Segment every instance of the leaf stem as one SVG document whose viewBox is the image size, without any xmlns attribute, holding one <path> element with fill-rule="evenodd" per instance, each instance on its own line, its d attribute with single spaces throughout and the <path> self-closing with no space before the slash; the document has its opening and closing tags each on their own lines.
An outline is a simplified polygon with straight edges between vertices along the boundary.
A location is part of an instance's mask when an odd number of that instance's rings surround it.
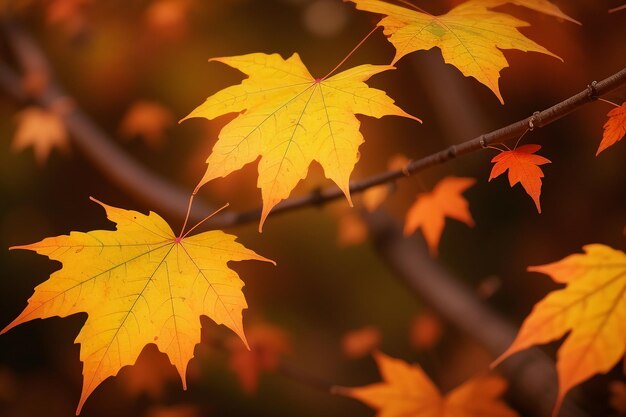
<svg viewBox="0 0 626 417">
<path fill-rule="evenodd" d="M 606 99 L 600 98 L 597 99 L 600 101 L 602 101 L 612 105 L 616 107 L 620 107 L 619 105 L 612 101 Z"/>
<path fill-rule="evenodd" d="M 185 219 L 179 235 L 178 237 L 179 241 L 183 236 L 183 234 L 187 225 L 190 215 L 193 202 L 195 196 L 195 192 L 190 195 L 190 196 L 187 208 Z"/>
<path fill-rule="evenodd" d="M 514 147 L 513 150 L 517 149 L 518 146 L 523 137 L 528 133 L 529 129 L 527 128 L 520 136 L 516 142 Z"/>
<path fill-rule="evenodd" d="M 183 235 L 179 239 L 183 239 L 189 235 L 192 231 L 198 227 L 203 223 L 211 218 L 229 206 L 229 203 L 227 203 L 215 211 L 211 214 L 207 216 L 192 227 Z"/>
<path fill-rule="evenodd" d="M 330 72 L 320 79 L 320 81 L 323 81 L 329 77 L 347 61 L 363 44 L 380 26 L 375 26 L 349 53 L 330 71 Z"/>
</svg>

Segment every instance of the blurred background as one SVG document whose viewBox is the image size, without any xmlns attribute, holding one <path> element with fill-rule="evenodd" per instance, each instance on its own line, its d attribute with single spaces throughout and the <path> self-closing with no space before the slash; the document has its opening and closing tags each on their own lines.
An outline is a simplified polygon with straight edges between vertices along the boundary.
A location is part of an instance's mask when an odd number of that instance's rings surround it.
<svg viewBox="0 0 626 417">
<path fill-rule="evenodd" d="M 111 205 L 143 211 L 164 212 L 118 184 L 74 143 L 55 113 L 79 107 L 135 161 L 189 193 L 205 171 L 205 160 L 229 115 L 210 122 L 198 119 L 175 124 L 208 96 L 243 79 L 240 73 L 207 58 L 256 52 L 279 53 L 285 58 L 297 51 L 314 76 L 326 75 L 373 27 L 380 18 L 337 0 L 108 0 L 7 0 L 0 2 L 2 18 L 17 21 L 43 51 L 57 81 L 72 99 L 44 112 L 32 100 L 18 101 L 4 90 L 0 94 L 0 317 L 4 327 L 22 310 L 35 287 L 60 266 L 35 254 L 6 248 L 77 230 L 112 229 L 101 208 L 88 200 L 90 195 Z M 135 367 L 128 367 L 96 389 L 82 410 L 85 416 L 193 417 L 198 416 L 371 416 L 375 412 L 353 400 L 328 394 L 306 381 L 277 372 L 273 356 L 281 354 L 296 373 L 340 385 L 365 385 L 381 379 L 369 352 L 375 348 L 410 362 L 419 362 L 444 393 L 486 369 L 493 358 L 469 335 L 459 333 L 393 276 L 372 248 L 366 228 L 355 214 L 364 203 L 360 197 L 352 211 L 345 200 L 269 218 L 261 236 L 255 222 L 229 229 L 245 245 L 278 262 L 278 266 L 242 262 L 233 265 L 246 283 L 244 290 L 249 306 L 243 321 L 269 355 L 247 356 L 227 330 L 203 319 L 204 340 L 190 365 L 188 391 L 182 391 L 180 380 L 165 356 L 148 347 Z M 443 235 L 438 260 L 476 292 L 476 296 L 518 327 L 533 305 L 556 287 L 547 277 L 525 272 L 527 266 L 553 262 L 589 243 L 601 243 L 625 249 L 626 203 L 625 142 L 595 156 L 610 105 L 598 101 L 549 126 L 526 134 L 522 142 L 542 144 L 541 154 L 554 161 L 545 167 L 541 216 L 519 185 L 511 189 L 504 177 L 487 182 L 495 150 L 482 151 L 396 182 L 382 207 L 401 222 L 414 198 L 448 175 L 475 177 L 478 183 L 465 193 L 477 226 L 473 228 L 449 220 Z M 531 115 L 624 68 L 626 61 L 626 11 L 608 13 L 619 1 L 580 0 L 555 2 L 569 15 L 582 22 L 580 26 L 513 6 L 500 8 L 532 24 L 522 32 L 564 59 L 564 63 L 541 54 L 504 51 L 511 67 L 503 70 L 500 83 L 505 106 L 484 86 L 443 62 L 439 49 L 414 53 L 398 62 L 397 70 L 376 75 L 368 84 L 385 90 L 404 110 L 425 120 L 422 126 L 408 119 L 359 117 L 366 141 L 352 179 L 357 180 L 386 169 L 400 155 L 415 159 Z M 0 337 L 0 416 L 73 416 L 82 381 L 79 346 L 72 343 L 87 316 L 32 321 Z M 205 186 L 199 196 L 217 208 L 228 201 L 234 211 L 246 211 L 261 205 L 256 182 L 256 163 Z M 611 383 L 622 378 L 618 369 L 584 383 L 585 406 L 593 416 L 620 415 L 611 405 Z M 388 64 L 395 52 L 379 30 L 349 59 L 345 68 L 363 63 Z M 34 95 L 51 82 L 44 73 L 21 73 L 20 87 Z M 331 185 L 316 165 L 292 196 Z M 15 54 L 6 38 L 0 41 L 1 62 L 17 69 Z M 434 13 L 443 13 L 459 1 L 414 2 Z M 626 98 L 624 89 L 607 98 L 619 104 Z M 175 231 L 180 227 L 181 218 L 165 215 Z M 552 356 L 559 344 L 544 347 Z M 409 239 L 423 240 L 419 232 Z"/>
</svg>

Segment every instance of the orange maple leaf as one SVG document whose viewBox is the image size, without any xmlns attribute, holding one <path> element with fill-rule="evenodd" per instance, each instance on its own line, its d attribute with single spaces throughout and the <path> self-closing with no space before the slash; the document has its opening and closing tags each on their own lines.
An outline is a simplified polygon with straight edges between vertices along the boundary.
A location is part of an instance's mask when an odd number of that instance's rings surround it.
<svg viewBox="0 0 626 417">
<path fill-rule="evenodd" d="M 157 148 L 162 145 L 165 138 L 165 130 L 174 125 L 174 117 L 171 111 L 159 103 L 150 101 L 136 101 L 127 111 L 122 120 L 119 129 L 120 135 L 127 139 L 131 139 L 135 137 L 140 137 L 145 140 L 146 144 L 153 148 Z"/>
<path fill-rule="evenodd" d="M 438 246 L 444 227 L 446 217 L 455 219 L 473 227 L 474 222 L 470 212 L 467 200 L 461 194 L 475 184 L 476 180 L 472 178 L 446 177 L 439 182 L 431 192 L 418 195 L 417 199 L 407 212 L 404 229 L 404 235 L 409 237 L 416 229 L 421 228 L 431 253 L 436 256 L 438 250 Z"/>
<path fill-rule="evenodd" d="M 469 380 L 446 395 L 442 395 L 438 389 L 428 377 L 419 365 L 415 364 L 411 365 L 401 360 L 393 358 L 381 353 L 375 353 L 374 355 L 384 382 L 356 388 L 336 387 L 332 390 L 336 393 L 354 398 L 378 411 L 378 417 L 474 417 L 479 416 L 502 417 L 518 417 L 517 413 L 511 409 L 499 398 L 506 389 L 506 381 L 499 376 L 491 375 L 476 377 Z"/>
<path fill-rule="evenodd" d="M 490 162 L 495 163 L 490 174 L 489 181 L 499 176 L 508 170 L 508 175 L 510 186 L 512 187 L 519 182 L 523 187 L 527 193 L 533 200 L 539 213 L 541 213 L 540 199 L 542 183 L 541 179 L 545 176 L 539 166 L 552 162 L 545 157 L 534 154 L 541 149 L 541 145 L 532 144 L 528 144 L 509 151 L 503 151 L 494 157 Z"/>
<path fill-rule="evenodd" d="M 239 338 L 232 337 L 227 340 L 226 346 L 230 353 L 229 366 L 235 372 L 244 391 L 249 394 L 256 392 L 261 371 L 274 371 L 278 368 L 281 356 L 287 353 L 291 350 L 291 345 L 288 337 L 285 331 L 278 326 L 266 324 L 257 324 L 248 327 L 247 336 L 250 348 L 243 344 Z"/>
<path fill-rule="evenodd" d="M 443 324 L 440 318 L 433 314 L 427 312 L 425 313 L 421 313 L 413 318 L 409 333 L 409 339 L 411 346 L 417 350 L 427 350 L 431 349 L 437 345 L 441 339 L 443 332 Z"/>
<path fill-rule="evenodd" d="M 344 356 L 351 359 L 358 359 L 370 354 L 380 346 L 382 338 L 379 328 L 372 326 L 366 326 L 361 328 L 349 331 L 343 335 L 341 342 L 341 349 Z"/>
<path fill-rule="evenodd" d="M 38 318 L 63 317 L 82 312 L 88 313 L 88 318 L 75 341 L 80 345 L 84 379 L 82 393 L 77 410 L 78 414 L 87 398 L 100 383 L 110 376 L 116 375 L 121 367 L 133 364 L 147 344 L 153 343 L 169 357 L 179 373 L 185 388 L 187 364 L 194 354 L 194 346 L 200 342 L 200 316 L 204 315 L 232 330 L 245 342 L 241 313 L 247 306 L 242 290 L 243 284 L 237 273 L 227 267 L 230 261 L 255 260 L 272 262 L 234 241 L 236 237 L 216 230 L 178 238 L 167 223 L 153 211 L 147 215 L 134 211 L 117 208 L 98 202 L 106 211 L 108 218 L 117 225 L 116 230 L 99 230 L 47 238 L 37 243 L 10 248 L 30 250 L 62 263 L 62 268 L 50 275 L 50 279 L 37 286 L 24 311 L 0 332 L 4 333 L 18 325 Z"/>
<path fill-rule="evenodd" d="M 37 107 L 28 107 L 17 114 L 18 126 L 13 139 L 12 146 L 13 150 L 20 151 L 28 147 L 33 147 L 36 161 L 41 164 L 45 163 L 51 152 L 54 147 L 66 153 L 69 148 L 68 143 L 68 136 L 66 128 L 63 122 L 55 112 Z"/>
<path fill-rule="evenodd" d="M 618 142 L 626 135 L 626 101 L 620 106 L 615 108 L 608 112 L 608 119 L 604 126 L 604 130 L 602 140 L 596 153 L 596 156 L 606 149 Z"/>
<path fill-rule="evenodd" d="M 596 374 L 606 372 L 618 363 L 626 348 L 626 254 L 604 245 L 594 244 L 583 247 L 585 254 L 574 254 L 554 263 L 540 266 L 528 267 L 529 271 L 539 272 L 550 276 L 555 282 L 565 284 L 565 288 L 551 292 L 535 306 L 524 322 L 515 340 L 507 350 L 493 365 L 496 365 L 511 355 L 534 345 L 547 343 L 562 338 L 565 334 L 569 333 L 565 341 L 558 351 L 557 368 L 559 380 L 559 390 L 554 415 L 557 414 L 565 394 L 574 386 Z"/>
</svg>

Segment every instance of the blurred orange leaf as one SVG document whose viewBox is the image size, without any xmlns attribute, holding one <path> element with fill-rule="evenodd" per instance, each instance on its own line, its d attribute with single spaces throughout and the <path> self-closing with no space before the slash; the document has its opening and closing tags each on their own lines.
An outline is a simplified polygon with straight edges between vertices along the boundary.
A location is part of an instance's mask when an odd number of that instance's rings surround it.
<svg viewBox="0 0 626 417">
<path fill-rule="evenodd" d="M 472 178 L 446 177 L 437 184 L 432 192 L 419 194 L 415 202 L 409 209 L 406 216 L 404 230 L 404 235 L 408 236 L 414 233 L 418 228 L 422 229 L 426 241 L 432 254 L 437 255 L 439 242 L 443 231 L 446 217 L 460 221 L 473 228 L 474 222 L 470 212 L 467 200 L 462 196 L 463 192 L 475 184 L 476 180 Z"/>
<path fill-rule="evenodd" d="M 528 26 L 527 23 L 509 15 L 489 10 L 486 7 L 492 7 L 492 0 L 470 0 L 459 5 L 446 14 L 435 16 L 416 10 L 378 0 L 348 0 L 356 4 L 357 9 L 385 15 L 378 25 L 385 28 L 384 32 L 396 50 L 392 65 L 409 53 L 420 50 L 428 50 L 437 46 L 441 51 L 445 62 L 455 66 L 466 76 L 474 78 L 492 90 L 499 100 L 504 103 L 498 84 L 501 70 L 508 67 L 508 62 L 500 49 L 512 49 L 539 52 L 560 59 L 560 58 L 520 33 L 516 28 Z"/>
<path fill-rule="evenodd" d="M 247 332 L 250 350 L 237 338 L 232 337 L 228 340 L 226 345 L 230 353 L 229 366 L 236 374 L 244 391 L 249 394 L 256 392 L 261 371 L 275 371 L 278 367 L 281 356 L 287 353 L 291 350 L 289 339 L 285 331 L 277 326 L 265 324 L 256 324 L 249 327 Z"/>
<path fill-rule="evenodd" d="M 508 175 L 510 186 L 512 187 L 519 182 L 523 187 L 527 193 L 533 200 L 539 213 L 541 213 L 540 199 L 542 183 L 541 179 L 544 175 L 542 169 L 538 166 L 551 163 L 551 161 L 539 155 L 534 154 L 541 149 L 541 145 L 529 144 L 507 151 L 503 151 L 494 157 L 490 162 L 495 163 L 490 174 L 489 181 L 499 176 L 508 170 Z"/>
<path fill-rule="evenodd" d="M 241 84 L 226 88 L 211 96 L 184 119 L 202 117 L 210 120 L 225 114 L 234 113 L 240 114 L 220 131 L 219 138 L 207 160 L 207 170 L 197 188 L 216 178 L 227 175 L 262 156 L 258 168 L 258 187 L 262 190 L 263 207 L 259 230 L 273 207 L 288 196 L 299 181 L 307 176 L 310 164 L 315 160 L 320 163 L 327 178 L 333 180 L 344 193 L 351 204 L 349 181 L 351 173 L 359 157 L 358 149 L 364 140 L 359 130 L 360 122 L 355 115 L 362 114 L 379 118 L 386 115 L 395 115 L 419 120 L 401 110 L 385 92 L 368 86 L 365 82 L 373 75 L 395 68 L 387 65 L 361 65 L 325 78 L 314 78 L 296 53 L 286 60 L 276 54 L 255 53 L 247 55 L 212 59 L 240 70 L 249 76 Z"/>
<path fill-rule="evenodd" d="M 480 416 L 501 417 L 517 417 L 517 413 L 511 409 L 499 398 L 506 389 L 507 384 L 503 378 L 494 375 L 477 377 L 471 379 L 444 396 L 427 376 L 419 365 L 415 364 L 411 365 L 401 360 L 393 358 L 381 353 L 375 353 L 375 358 L 384 382 L 356 388 L 336 387 L 335 392 L 357 399 L 377 411 L 379 417 L 475 417 Z"/>
<path fill-rule="evenodd" d="M 421 313 L 413 318 L 410 329 L 409 337 L 411 346 L 418 350 L 428 350 L 434 348 L 440 341 L 443 331 L 443 325 L 440 319 L 436 316 L 430 313 Z"/>
<path fill-rule="evenodd" d="M 156 148 L 162 145 L 165 137 L 165 130 L 173 126 L 175 121 L 172 112 L 162 105 L 156 102 L 146 101 L 137 101 L 129 108 L 124 116 L 119 128 L 120 135 L 127 139 L 131 139 L 137 137 L 142 137 L 150 147 Z"/>
<path fill-rule="evenodd" d="M 63 317 L 87 311 L 88 318 L 75 341 L 80 344 L 84 378 L 82 392 L 77 410 L 78 414 L 86 399 L 103 380 L 118 373 L 121 367 L 133 364 L 147 344 L 153 343 L 170 358 L 186 386 L 186 367 L 194 352 L 195 345 L 200 342 L 200 316 L 204 315 L 232 330 L 245 342 L 241 313 L 247 306 L 242 290 L 243 284 L 237 273 L 227 267 L 229 261 L 255 260 L 273 262 L 235 242 L 236 237 L 216 230 L 187 237 L 177 237 L 167 223 L 156 213 L 144 214 L 114 207 L 98 202 L 105 210 L 109 219 L 117 225 L 116 231 L 99 230 L 86 233 L 78 232 L 45 239 L 37 243 L 10 248 L 31 250 L 60 262 L 62 267 L 36 288 L 24 311 L 0 333 L 4 333 L 18 325 L 38 318 Z"/>
<path fill-rule="evenodd" d="M 363 204 L 367 211 L 374 212 L 387 198 L 389 194 L 390 190 L 389 185 L 386 184 L 374 187 L 373 187 L 366 190 L 363 194 L 362 198 Z"/>
<path fill-rule="evenodd" d="M 608 112 L 608 119 L 604 126 L 604 131 L 602 140 L 596 153 L 596 157 L 603 151 L 620 141 L 626 134 L 626 101 L 620 106 L 615 108 Z"/>
<path fill-rule="evenodd" d="M 355 214 L 351 212 L 345 212 L 339 217 L 338 224 L 338 237 L 337 237 L 339 245 L 343 247 L 358 245 L 366 241 L 368 234 L 368 230 L 366 225 L 357 213 Z"/>
<path fill-rule="evenodd" d="M 404 155 L 402 154 L 396 154 L 389 159 L 388 164 L 388 169 L 391 170 L 401 170 L 405 169 L 408 164 L 410 163 L 410 159 Z"/>
<path fill-rule="evenodd" d="M 187 22 L 191 4 L 190 0 L 157 0 L 151 2 L 145 13 L 144 17 L 147 29 L 152 33 L 161 38 L 172 40 L 176 40 L 185 35 L 187 31 L 188 21 Z"/>
<path fill-rule="evenodd" d="M 555 410 L 556 414 L 566 393 L 574 386 L 598 373 L 606 372 L 618 363 L 624 354 L 626 345 L 626 254 L 604 245 L 594 244 L 583 247 L 585 254 L 574 254 L 554 263 L 540 266 L 528 267 L 529 271 L 538 272 L 548 275 L 556 282 L 567 285 L 564 289 L 553 291 L 536 305 L 524 322 L 514 342 L 496 362 L 498 363 L 515 353 L 534 345 L 547 343 L 562 338 L 565 334 L 569 333 L 558 353 L 557 368 L 559 379 L 559 391 Z"/>
<path fill-rule="evenodd" d="M 36 160 L 41 164 L 45 163 L 54 148 L 64 151 L 69 150 L 68 135 L 64 123 L 56 113 L 39 107 L 29 107 L 16 114 L 18 126 L 13 139 L 12 145 L 13 151 L 20 151 L 29 147 L 33 147 Z"/>
<path fill-rule="evenodd" d="M 379 348 L 382 337 L 379 329 L 374 326 L 365 326 L 365 327 L 347 332 L 342 338 L 341 346 L 343 354 L 350 359 L 358 359 L 370 354 L 375 350 Z"/>
</svg>

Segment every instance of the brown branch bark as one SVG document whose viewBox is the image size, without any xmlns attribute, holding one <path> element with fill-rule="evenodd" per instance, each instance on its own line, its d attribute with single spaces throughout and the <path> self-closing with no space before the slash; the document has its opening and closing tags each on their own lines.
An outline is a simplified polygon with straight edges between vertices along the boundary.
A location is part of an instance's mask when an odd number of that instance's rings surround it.
<svg viewBox="0 0 626 417">
<path fill-rule="evenodd" d="M 498 143 L 521 136 L 532 124 L 533 128 L 540 128 L 550 124 L 604 95 L 626 86 L 626 67 L 604 80 L 592 83 L 584 90 L 544 110 L 516 122 L 456 145 L 450 146 L 443 150 L 420 159 L 411 161 L 407 166 L 399 170 L 383 172 L 358 181 L 351 182 L 350 189 L 351 194 L 360 193 L 370 188 L 412 175 L 431 167 L 445 163 L 460 156 L 469 154 L 482 149 L 491 144 Z M 289 198 L 278 205 L 272 210 L 271 215 L 287 212 L 310 206 L 318 206 L 339 198 L 343 198 L 343 192 L 337 187 L 330 187 L 299 197 Z M 211 227 L 220 228 L 230 227 L 260 219 L 261 208 L 246 212 L 240 213 L 229 212 L 216 217 L 209 223 Z"/>
<path fill-rule="evenodd" d="M 419 300 L 428 304 L 447 321 L 477 342 L 495 357 L 499 356 L 512 342 L 517 332 L 516 327 L 512 325 L 478 299 L 473 291 L 464 285 L 461 280 L 454 276 L 430 256 L 424 244 L 420 244 L 417 240 L 404 238 L 401 228 L 393 218 L 380 210 L 372 214 L 364 213 L 376 251 L 395 276 L 399 278 Z M 554 405 L 557 392 L 557 380 L 553 361 L 538 349 L 529 349 L 506 360 L 497 370 L 506 376 L 510 384 L 509 392 L 518 407 L 534 416 L 550 416 Z M 560 416 L 580 417 L 588 415 L 573 400 L 577 395 L 573 390 L 566 398 Z"/>
</svg>

